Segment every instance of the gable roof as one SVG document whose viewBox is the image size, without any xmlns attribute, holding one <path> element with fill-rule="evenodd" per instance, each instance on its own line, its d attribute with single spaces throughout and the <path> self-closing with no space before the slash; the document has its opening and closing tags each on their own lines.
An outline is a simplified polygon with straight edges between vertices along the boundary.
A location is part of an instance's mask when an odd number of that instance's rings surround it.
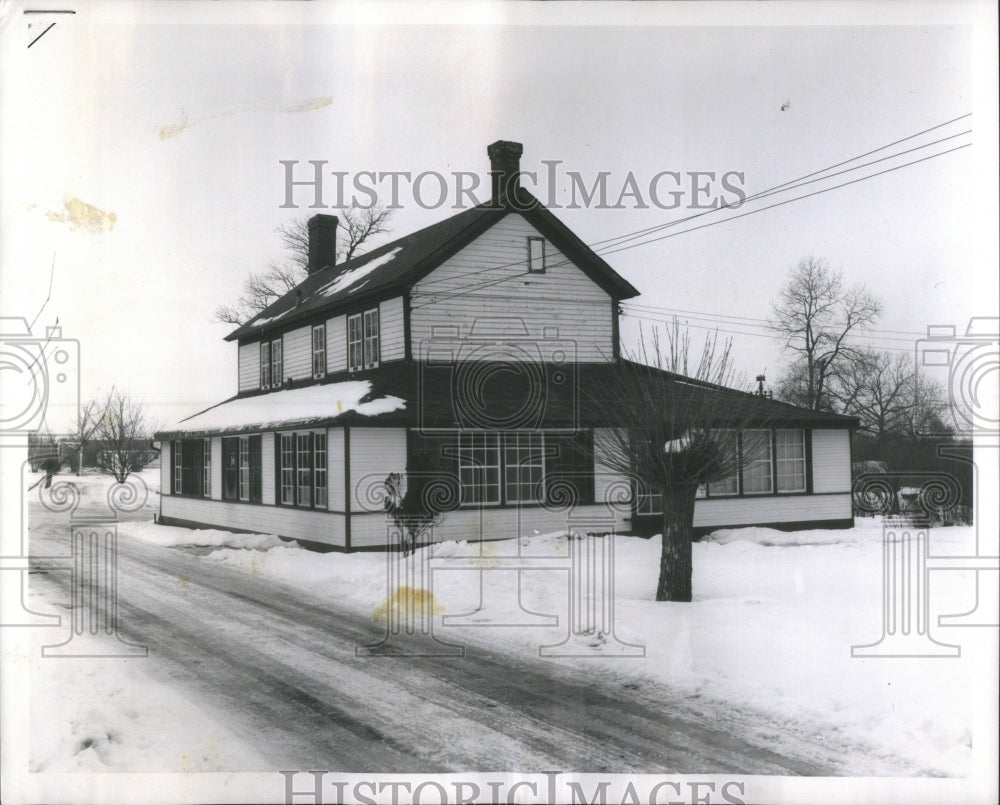
<svg viewBox="0 0 1000 805">
<path fill-rule="evenodd" d="M 517 208 L 487 204 L 479 205 L 386 244 L 342 264 L 321 269 L 310 275 L 294 289 L 286 293 L 257 315 L 225 337 L 228 342 L 250 337 L 312 317 L 321 311 L 332 311 L 347 304 L 403 290 L 421 279 L 510 213 L 519 213 L 614 299 L 619 300 L 637 296 L 639 292 L 528 192 L 521 189 Z"/>
</svg>

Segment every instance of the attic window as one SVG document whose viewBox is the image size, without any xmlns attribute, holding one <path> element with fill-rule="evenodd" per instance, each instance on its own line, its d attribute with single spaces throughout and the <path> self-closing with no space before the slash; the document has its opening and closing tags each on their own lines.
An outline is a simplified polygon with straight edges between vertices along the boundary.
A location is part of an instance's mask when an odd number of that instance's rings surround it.
<svg viewBox="0 0 1000 805">
<path fill-rule="evenodd" d="M 528 269 L 529 273 L 544 273 L 545 269 L 545 242 L 543 238 L 539 237 L 527 237 L 528 257 Z"/>
</svg>

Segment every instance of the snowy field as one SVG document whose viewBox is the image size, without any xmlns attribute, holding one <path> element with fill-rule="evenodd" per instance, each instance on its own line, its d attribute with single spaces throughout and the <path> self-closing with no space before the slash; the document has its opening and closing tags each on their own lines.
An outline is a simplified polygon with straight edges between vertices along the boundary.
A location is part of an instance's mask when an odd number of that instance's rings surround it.
<svg viewBox="0 0 1000 805">
<path fill-rule="evenodd" d="M 840 744 L 867 746 L 892 762 L 899 775 L 965 776 L 970 771 L 977 678 L 971 650 L 959 658 L 851 658 L 851 646 L 876 642 L 881 634 L 882 526 L 877 520 L 861 520 L 855 529 L 782 532 L 758 528 L 718 531 L 694 546 L 694 603 L 655 603 L 660 540 L 614 536 L 616 635 L 594 633 L 572 645 L 588 657 L 538 660 L 584 666 L 608 684 L 642 685 L 647 694 L 657 683 L 699 697 L 725 701 L 733 708 L 766 713 L 771 725 L 807 723 L 828 729 Z M 569 605 L 565 556 L 572 547 L 599 549 L 603 539 L 550 534 L 486 543 L 449 542 L 422 549 L 418 558 L 435 571 L 422 585 L 432 596 L 434 634 L 441 640 L 537 657 L 539 646 L 564 639 Z M 42 662 L 33 681 L 33 695 L 60 695 L 70 722 L 46 725 L 43 745 L 51 748 L 33 758 L 36 770 L 141 769 L 145 754 L 178 756 L 178 770 L 246 769 L 255 763 L 253 750 L 228 740 L 224 728 L 154 679 L 139 700 L 103 666 L 68 682 L 58 677 L 62 664 Z M 221 563 L 296 588 L 303 598 L 318 607 L 359 612 L 380 621 L 399 596 L 390 595 L 386 563 L 399 561 L 399 555 L 315 553 L 273 537 L 156 525 L 148 520 L 121 523 L 119 537 L 200 554 L 200 561 Z M 967 644 L 976 630 L 936 628 L 937 614 L 967 611 L 974 603 L 972 573 L 951 569 L 933 574 L 930 594 L 932 631 L 939 642 Z M 931 531 L 932 553 L 972 553 L 973 528 L 939 528 Z M 550 569 L 516 570 L 520 556 L 550 556 Z M 616 642 L 645 646 L 645 656 L 625 656 Z M 561 626 L 538 625 L 540 614 L 558 616 Z M 85 487 L 101 480 L 83 478 Z M 152 486 L 156 473 L 145 473 Z"/>
</svg>

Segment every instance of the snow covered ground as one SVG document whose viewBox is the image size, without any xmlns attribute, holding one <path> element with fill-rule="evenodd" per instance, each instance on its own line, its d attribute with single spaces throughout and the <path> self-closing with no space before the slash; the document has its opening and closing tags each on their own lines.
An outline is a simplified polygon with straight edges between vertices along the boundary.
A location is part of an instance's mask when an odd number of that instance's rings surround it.
<svg viewBox="0 0 1000 805">
<path fill-rule="evenodd" d="M 865 742 L 901 760 L 900 774 L 959 776 L 968 773 L 971 751 L 969 664 L 959 659 L 851 658 L 851 645 L 873 643 L 881 634 L 881 526 L 872 520 L 847 531 L 778 532 L 768 529 L 721 530 L 694 547 L 694 602 L 686 605 L 654 602 L 660 540 L 615 537 L 616 635 L 621 641 L 645 646 L 645 657 L 617 656 L 613 638 L 603 634 L 584 641 L 594 659 L 562 660 L 596 665 L 610 678 L 644 678 L 700 695 L 767 712 L 775 719 L 825 724 L 841 740 Z M 432 554 L 435 617 L 434 634 L 444 641 L 504 648 L 524 654 L 564 639 L 567 613 L 567 573 L 559 570 L 522 570 L 519 600 L 518 571 L 504 568 L 517 564 L 518 540 L 482 544 L 449 542 L 421 550 Z M 380 554 L 317 554 L 272 538 L 132 523 L 122 528 L 124 534 L 163 545 L 220 546 L 203 557 L 293 585 L 325 606 L 347 608 L 383 618 L 391 592 L 387 585 L 387 557 Z M 970 608 L 972 578 L 963 571 L 948 571 L 933 588 L 934 604 L 951 613 Z M 534 555 L 566 556 L 569 543 L 564 535 L 552 534 L 521 540 L 521 551 Z M 971 539 L 972 529 L 950 528 L 933 531 L 934 546 L 955 553 Z M 559 615 L 562 626 L 525 626 L 536 619 L 524 611 Z M 937 630 L 937 639 L 955 643 L 955 630 Z M 468 613 L 463 625 L 441 618 Z"/>
<path fill-rule="evenodd" d="M 803 722 L 824 727 L 839 744 L 870 746 L 879 755 L 893 758 L 900 775 L 964 776 L 970 771 L 977 672 L 968 651 L 960 658 L 851 658 L 851 646 L 876 642 L 882 633 L 882 526 L 877 520 L 861 520 L 855 529 L 782 532 L 758 528 L 719 531 L 694 546 L 694 603 L 655 603 L 660 540 L 614 536 L 615 634 L 590 634 L 571 646 L 588 657 L 539 660 L 584 665 L 613 684 L 661 684 L 705 699 L 724 700 L 733 708 L 766 713 L 771 728 Z M 413 586 L 430 590 L 434 633 L 441 640 L 538 657 L 539 646 L 556 644 L 565 638 L 568 612 L 568 550 L 602 548 L 604 538 L 546 535 L 487 543 L 448 542 L 420 550 L 418 557 L 434 574 Z M 46 750 L 33 759 L 38 769 L 141 768 L 144 755 L 167 751 L 182 770 L 246 768 L 253 751 L 225 738 L 224 730 L 153 679 L 141 701 L 132 700 L 107 666 L 77 675 L 69 687 L 59 676 L 59 664 L 42 663 L 33 682 L 44 694 L 57 692 L 68 702 L 69 722 L 45 737 Z M 358 612 L 379 620 L 401 595 L 387 580 L 388 563 L 401 561 L 399 555 L 314 553 L 275 537 L 189 529 L 135 521 L 121 523 L 118 536 L 200 554 L 200 561 L 221 563 L 292 587 L 317 607 Z M 973 577 L 968 571 L 952 570 L 933 574 L 930 600 L 932 631 L 940 642 L 965 644 L 976 630 L 936 628 L 937 614 L 967 611 L 974 602 Z M 933 553 L 972 554 L 973 528 L 942 528 L 930 532 Z M 616 642 L 644 646 L 644 656 L 628 656 Z M 540 614 L 559 617 L 558 625 L 539 625 Z M 516 570 L 542 557 L 544 568 Z M 229 756 L 213 751 L 219 745 L 231 747 Z M 193 750 L 190 735 L 200 736 Z"/>
</svg>

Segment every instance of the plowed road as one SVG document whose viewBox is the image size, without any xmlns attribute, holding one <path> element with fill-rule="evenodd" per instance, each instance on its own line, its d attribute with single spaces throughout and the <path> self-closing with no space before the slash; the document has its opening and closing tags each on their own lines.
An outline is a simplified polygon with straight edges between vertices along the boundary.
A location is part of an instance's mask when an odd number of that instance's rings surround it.
<svg viewBox="0 0 1000 805">
<path fill-rule="evenodd" d="M 368 617 L 321 608 L 297 590 L 177 549 L 151 546 L 123 536 L 119 540 L 118 578 L 121 627 L 126 638 L 149 646 L 155 674 L 222 719 L 228 728 L 253 745 L 277 769 L 327 769 L 353 772 L 544 771 L 830 775 L 880 772 L 861 747 L 840 746 L 807 725 L 771 724 L 764 714 L 735 710 L 723 703 L 687 698 L 649 683 L 627 689 L 620 682 L 599 677 L 583 663 L 520 658 L 470 646 L 464 658 L 356 657 L 355 646 L 376 642 L 381 633 Z M 31 549 L 34 556 L 67 554 L 66 520 L 40 509 L 31 511 Z M 32 574 L 31 583 L 51 601 L 69 601 L 70 574 L 65 569 Z"/>
</svg>

